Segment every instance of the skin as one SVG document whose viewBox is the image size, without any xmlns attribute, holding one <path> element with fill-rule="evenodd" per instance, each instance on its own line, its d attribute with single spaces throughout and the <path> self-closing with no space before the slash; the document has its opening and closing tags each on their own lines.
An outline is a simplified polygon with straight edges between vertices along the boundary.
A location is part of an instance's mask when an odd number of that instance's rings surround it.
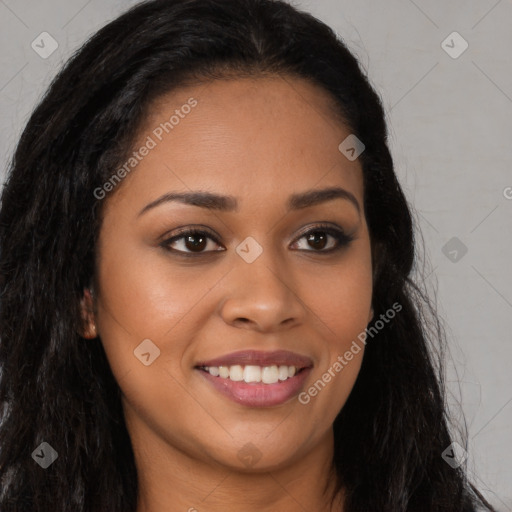
<svg viewBox="0 0 512 512">
<path fill-rule="evenodd" d="M 139 478 L 138 512 L 216 511 L 252 511 L 341 510 L 343 495 L 338 495 L 332 510 L 329 501 L 333 481 L 329 476 L 333 446 L 332 423 L 347 399 L 359 371 L 363 349 L 305 406 L 295 397 L 280 406 L 253 408 L 237 404 L 217 392 L 194 367 L 197 362 L 241 350 L 290 350 L 311 358 L 314 365 L 304 388 L 309 388 L 345 353 L 371 320 L 372 274 L 370 238 L 363 210 L 363 180 L 360 162 L 347 160 L 337 146 L 352 132 L 333 116 L 328 95 L 320 88 L 297 78 L 270 76 L 216 81 L 186 87 L 165 96 L 151 107 L 134 148 L 139 148 L 155 128 L 191 97 L 199 102 L 151 151 L 105 200 L 100 234 L 94 299 L 86 292 L 84 310 L 89 337 L 99 335 L 123 395 L 123 409 L 134 450 Z M 140 214 L 142 209 L 166 193 L 198 190 L 233 196 L 238 199 L 238 211 L 223 211 L 167 201 Z M 348 200 L 338 198 L 295 211 L 286 211 L 289 194 L 337 186 L 354 195 L 361 212 Z M 219 240 L 207 239 L 193 258 L 179 257 L 179 250 L 194 254 L 194 246 L 182 238 L 163 246 L 181 227 L 198 226 L 212 230 Z M 320 222 L 327 222 L 355 238 L 332 254 L 324 252 L 338 243 L 324 232 L 325 244 L 310 242 L 304 234 Z M 264 250 L 254 262 L 248 263 L 234 250 L 250 235 Z M 161 355 L 146 367 L 133 352 L 147 338 L 159 348 Z M 248 466 L 237 455 L 248 442 L 262 458 Z"/>
</svg>

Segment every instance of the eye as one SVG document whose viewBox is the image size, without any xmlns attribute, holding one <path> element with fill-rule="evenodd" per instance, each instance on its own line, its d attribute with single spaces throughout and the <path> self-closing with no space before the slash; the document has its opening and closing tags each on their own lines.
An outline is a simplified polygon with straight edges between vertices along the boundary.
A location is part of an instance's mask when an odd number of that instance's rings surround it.
<svg viewBox="0 0 512 512">
<path fill-rule="evenodd" d="M 304 250 L 310 252 L 327 253 L 331 253 L 341 249 L 349 245 L 354 240 L 353 236 L 345 234 L 343 230 L 327 225 L 317 225 L 302 235 L 298 240 L 306 239 L 306 243 L 314 250 L 297 247 L 300 250 Z M 332 240 L 329 246 L 329 238 Z"/>
<path fill-rule="evenodd" d="M 192 256 L 215 252 L 224 251 L 216 235 L 206 229 L 196 229 L 188 228 L 182 230 L 177 234 L 163 241 L 160 245 L 167 250 L 177 253 L 184 256 Z M 347 246 L 353 241 L 354 237 L 350 235 L 346 235 L 343 230 L 334 227 L 330 225 L 317 225 L 310 229 L 300 236 L 294 244 L 296 246 L 300 240 L 305 239 L 307 244 L 314 249 L 295 247 L 293 248 L 309 252 L 326 253 L 331 253 L 341 249 Z M 214 249 L 215 245 L 220 246 L 220 249 Z"/>
<path fill-rule="evenodd" d="M 215 235 L 208 230 L 190 229 L 185 229 L 178 234 L 161 242 L 161 246 L 168 250 L 182 254 L 187 256 L 195 254 L 200 254 L 220 251 L 218 249 L 212 249 L 212 244 L 208 242 L 213 242 L 213 245 L 220 245 Z M 210 250 L 204 250 L 208 248 Z"/>
</svg>

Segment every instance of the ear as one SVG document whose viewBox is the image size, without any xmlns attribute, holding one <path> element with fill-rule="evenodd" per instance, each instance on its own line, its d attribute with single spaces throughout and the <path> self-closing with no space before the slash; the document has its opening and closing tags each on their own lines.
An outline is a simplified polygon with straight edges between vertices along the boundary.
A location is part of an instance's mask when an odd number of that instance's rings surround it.
<svg viewBox="0 0 512 512">
<path fill-rule="evenodd" d="M 368 320 L 368 324 L 373 320 L 374 316 L 374 311 L 373 307 L 371 307 Z"/>
<path fill-rule="evenodd" d="M 84 289 L 84 293 L 82 298 L 80 302 L 81 313 L 82 327 L 80 334 L 83 338 L 88 339 L 93 339 L 97 337 L 97 333 L 93 304 L 94 303 L 92 293 L 90 289 Z"/>
</svg>

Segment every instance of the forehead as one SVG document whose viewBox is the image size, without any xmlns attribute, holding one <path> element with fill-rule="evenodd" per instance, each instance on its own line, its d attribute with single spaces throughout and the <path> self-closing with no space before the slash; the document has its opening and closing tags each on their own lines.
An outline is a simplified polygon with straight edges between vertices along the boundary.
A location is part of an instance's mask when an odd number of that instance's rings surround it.
<svg viewBox="0 0 512 512">
<path fill-rule="evenodd" d="M 284 76 L 253 77 L 211 81 L 180 88 L 160 98 L 152 104 L 140 128 L 134 148 L 135 153 L 144 146 L 151 147 L 130 171 L 111 199 L 135 195 L 151 200 L 155 194 L 178 190 L 208 190 L 227 193 L 241 198 L 242 205 L 252 203 L 283 201 L 293 192 L 329 186 L 344 186 L 362 200 L 362 172 L 358 160 L 350 161 L 339 151 L 338 146 L 351 133 L 349 128 L 340 121 L 335 111 L 332 97 L 320 87 L 305 80 Z"/>
</svg>

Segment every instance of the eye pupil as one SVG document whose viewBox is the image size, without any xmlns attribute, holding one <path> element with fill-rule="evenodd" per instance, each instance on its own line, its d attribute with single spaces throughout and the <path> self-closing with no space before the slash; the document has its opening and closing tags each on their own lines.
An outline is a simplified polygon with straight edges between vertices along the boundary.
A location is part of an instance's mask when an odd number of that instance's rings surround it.
<svg viewBox="0 0 512 512">
<path fill-rule="evenodd" d="M 316 249 L 323 249 L 325 246 L 327 237 L 325 233 L 318 231 L 314 231 L 316 232 L 311 232 L 308 237 L 308 243 L 314 242 L 313 243 L 313 247 Z"/>
<path fill-rule="evenodd" d="M 199 234 L 196 234 L 192 235 L 188 235 L 186 238 L 186 245 L 187 249 L 194 251 L 195 250 L 199 250 L 199 251 L 203 250 L 206 246 L 207 237 L 204 236 Z M 191 243 L 191 246 L 187 245 Z"/>
</svg>

